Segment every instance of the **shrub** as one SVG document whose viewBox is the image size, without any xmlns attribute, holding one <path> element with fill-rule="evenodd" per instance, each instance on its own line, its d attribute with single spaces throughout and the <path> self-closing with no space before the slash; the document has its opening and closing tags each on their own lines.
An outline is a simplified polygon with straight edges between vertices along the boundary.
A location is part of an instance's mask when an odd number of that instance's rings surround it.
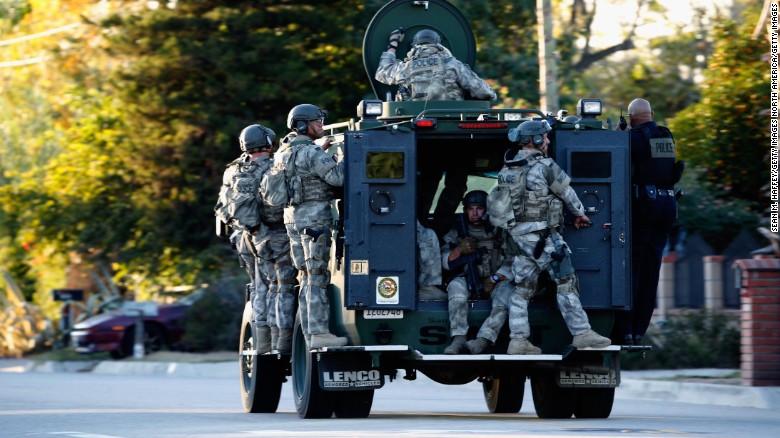
<svg viewBox="0 0 780 438">
<path fill-rule="evenodd" d="M 640 354 L 628 353 L 621 354 L 621 367 L 626 370 L 651 369 L 712 368 L 740 368 L 740 333 L 738 316 L 700 310 L 688 310 L 676 315 L 671 316 L 660 326 L 652 326 L 644 338 L 644 344 L 653 346 L 643 359 Z"/>
<path fill-rule="evenodd" d="M 240 327 L 245 300 L 244 286 L 228 280 L 218 280 L 208 287 L 205 294 L 188 309 L 186 314 L 185 331 L 182 341 L 182 348 L 191 351 L 233 350 L 238 349 Z"/>
</svg>

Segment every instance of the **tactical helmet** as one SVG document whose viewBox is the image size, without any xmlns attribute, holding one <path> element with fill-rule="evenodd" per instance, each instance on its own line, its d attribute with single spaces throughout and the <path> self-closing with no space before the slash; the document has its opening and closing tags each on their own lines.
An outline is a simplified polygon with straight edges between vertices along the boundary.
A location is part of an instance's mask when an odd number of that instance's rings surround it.
<svg viewBox="0 0 780 438">
<path fill-rule="evenodd" d="M 415 34 L 412 41 L 412 45 L 427 44 L 441 44 L 441 39 L 440 35 L 436 32 L 432 30 L 428 29 L 424 29 Z"/>
<path fill-rule="evenodd" d="M 487 206 L 487 199 L 488 195 L 485 191 L 479 190 L 475 190 L 467 193 L 464 197 L 462 203 L 464 208 L 469 206 L 476 205 L 486 208 Z"/>
<path fill-rule="evenodd" d="M 327 112 L 312 104 L 301 104 L 292 108 L 288 114 L 287 123 L 288 128 L 296 131 L 300 133 L 305 132 L 307 128 L 307 122 L 312 120 L 325 119 L 327 115 Z"/>
<path fill-rule="evenodd" d="M 248 126 L 242 130 L 239 136 L 240 147 L 243 152 L 252 152 L 261 149 L 271 149 L 276 138 L 274 131 L 261 125 L 254 124 Z"/>
<path fill-rule="evenodd" d="M 533 120 L 521 123 L 518 127 L 511 129 L 508 133 L 509 140 L 516 143 L 525 144 L 530 142 L 535 146 L 541 146 L 544 141 L 543 134 L 551 131 L 551 128 L 546 120 Z"/>
</svg>

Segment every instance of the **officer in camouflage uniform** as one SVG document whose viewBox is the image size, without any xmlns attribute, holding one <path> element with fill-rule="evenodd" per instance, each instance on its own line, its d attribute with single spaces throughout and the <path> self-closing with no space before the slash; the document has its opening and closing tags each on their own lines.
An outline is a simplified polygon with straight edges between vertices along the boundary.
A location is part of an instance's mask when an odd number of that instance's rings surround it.
<svg viewBox="0 0 780 438">
<path fill-rule="evenodd" d="M 418 279 L 418 298 L 421 300 L 443 300 L 447 299 L 447 294 L 442 291 L 439 287 L 442 283 L 442 267 L 440 259 L 440 246 L 438 238 L 433 230 L 422 226 L 417 220 L 417 235 L 416 239 L 417 247 L 417 259 L 419 268 Z"/>
<path fill-rule="evenodd" d="M 478 100 L 496 100 L 496 94 L 492 88 L 472 71 L 469 66 L 456 59 L 448 49 L 441 45 L 441 37 L 434 30 L 424 29 L 414 36 L 411 49 L 402 62 L 396 58 L 396 50 L 404 35 L 403 28 L 398 28 L 390 34 L 387 50 L 381 54 L 379 65 L 375 77 L 377 81 L 390 85 L 399 84 L 399 91 L 395 100 L 463 100 L 467 98 Z"/>
<path fill-rule="evenodd" d="M 275 347 L 272 337 L 274 326 L 269 319 L 268 310 L 275 300 L 275 296 L 269 287 L 268 272 L 264 267 L 265 263 L 258 252 L 257 242 L 267 238 L 273 222 L 281 224 L 281 210 L 275 211 L 262 205 L 262 201 L 258 193 L 254 193 L 256 202 L 259 207 L 260 224 L 251 229 L 238 229 L 229 237 L 240 257 L 250 279 L 248 289 L 253 311 L 254 338 L 258 354 L 266 353 Z M 237 173 L 251 174 L 255 177 L 253 191 L 256 191 L 263 174 L 271 167 L 271 154 L 276 136 L 272 130 L 257 124 L 253 124 L 243 129 L 239 136 L 240 147 L 244 154 L 229 164 L 223 176 L 223 191 L 231 186 Z M 241 217 L 235 220 L 240 222 Z"/>
<path fill-rule="evenodd" d="M 519 148 L 510 148 L 504 156 L 505 164 L 498 176 L 498 185 L 490 195 L 489 210 L 494 225 L 507 227 L 511 236 L 519 248 L 519 255 L 515 256 L 512 265 L 512 274 L 517 285 L 510 299 L 509 311 L 510 342 L 507 353 L 512 354 L 540 354 L 541 350 L 529 342 L 528 302 L 534 293 L 539 275 L 545 270 L 557 284 L 556 300 L 567 327 L 574 337 L 572 345 L 577 348 L 602 348 L 610 345 L 610 340 L 593 331 L 579 299 L 576 275 L 571 264 L 570 253 L 559 231 L 563 223 L 563 205 L 575 216 L 574 225 L 578 229 L 591 224 L 578 197 L 569 184 L 570 178 L 552 159 L 546 157 L 549 140 L 546 134 L 551 130 L 546 121 L 526 121 L 508 132 L 510 141 L 517 143 Z"/>
<path fill-rule="evenodd" d="M 643 337 L 650 323 L 655 306 L 663 251 L 677 216 L 677 204 L 674 187 L 681 177 L 684 167 L 684 162 L 676 162 L 675 142 L 670 129 L 655 124 L 650 103 L 644 99 L 634 99 L 628 106 L 627 114 L 630 120 L 630 135 L 632 170 L 632 310 L 618 313 L 615 330 L 617 339 L 628 345 L 641 345 Z"/>
<path fill-rule="evenodd" d="M 315 105 L 303 104 L 294 107 L 288 114 L 287 126 L 292 130 L 283 141 L 275 159 L 277 163 L 291 162 L 287 169 L 287 184 L 291 192 L 289 206 L 284 209 L 284 221 L 290 241 L 293 264 L 301 271 L 302 279 L 299 294 L 299 316 L 303 332 L 311 349 L 316 348 L 347 345 L 347 338 L 335 336 L 329 332 L 329 304 L 326 292 L 331 279 L 328 269 L 334 215 L 331 202 L 335 197 L 334 187 L 344 186 L 344 161 L 338 163 L 324 151 L 330 147 L 330 139 L 326 139 L 320 148 L 314 141 L 324 136 L 323 125 L 326 113 Z M 287 154 L 293 154 L 288 160 Z"/>
<path fill-rule="evenodd" d="M 404 36 L 403 28 L 398 28 L 390 34 L 387 50 L 381 54 L 379 65 L 375 77 L 377 81 L 390 85 L 399 84 L 399 89 L 395 100 L 425 101 L 430 100 L 496 100 L 496 93 L 485 81 L 477 76 L 467 65 L 456 59 L 448 49 L 441 45 L 441 36 L 430 28 L 419 31 L 413 38 L 412 47 L 403 61 L 396 59 L 396 51 Z M 421 169 L 418 180 L 418 218 L 423 225 L 433 229 L 440 238 L 449 231 L 452 217 L 455 212 L 467 189 L 467 177 L 468 157 L 464 155 L 450 155 L 445 162 L 438 157 L 427 156 L 424 150 L 418 158 L 427 165 Z M 428 214 L 442 175 L 445 175 L 445 186 L 440 196 L 434 213 L 432 222 L 428 222 Z"/>
<path fill-rule="evenodd" d="M 261 303 L 253 298 L 253 309 L 255 309 L 255 322 L 261 313 L 265 311 L 267 323 L 270 329 L 270 348 L 283 353 L 291 352 L 295 302 L 294 287 L 296 283 L 297 271 L 292 265 L 290 254 L 290 245 L 283 219 L 283 207 L 276 207 L 263 202 L 261 212 L 262 225 L 258 231 L 251 234 L 251 241 L 255 254 L 257 277 L 255 283 L 261 292 L 258 296 L 266 295 L 265 303 Z M 272 166 L 270 153 L 273 148 L 266 145 L 267 140 L 272 143 L 276 136 L 270 129 L 257 125 L 250 125 L 243 130 L 240 136 L 241 148 L 256 149 L 260 151 L 256 159 L 265 171 Z M 242 257 L 247 261 L 247 254 L 242 252 Z M 251 245 L 243 245 L 248 249 Z M 264 295 L 262 289 L 267 291 Z"/>
<path fill-rule="evenodd" d="M 447 286 L 449 316 L 451 329 L 452 343 L 444 350 L 444 354 L 457 354 L 469 352 L 476 354 L 481 352 L 491 343 L 495 342 L 507 316 L 507 304 L 514 287 L 506 279 L 512 276 L 511 266 L 505 255 L 503 232 L 489 223 L 486 217 L 487 193 L 480 190 L 468 192 L 463 199 L 464 214 L 458 217 L 455 225 L 444 237 L 441 258 L 443 268 L 451 271 L 460 270 L 460 274 L 453 278 Z M 482 292 L 491 294 L 492 308 L 490 316 L 485 320 L 475 340 L 466 342 L 466 336 L 468 329 L 467 314 L 470 289 L 477 298 Z M 473 266 L 477 272 L 470 285 L 467 274 L 469 259 L 473 262 Z"/>
</svg>

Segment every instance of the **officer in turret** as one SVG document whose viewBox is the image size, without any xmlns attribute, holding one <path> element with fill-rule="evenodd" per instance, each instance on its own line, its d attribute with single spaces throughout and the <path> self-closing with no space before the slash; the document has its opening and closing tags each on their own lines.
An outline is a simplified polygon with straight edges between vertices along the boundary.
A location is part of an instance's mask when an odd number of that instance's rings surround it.
<svg viewBox="0 0 780 438">
<path fill-rule="evenodd" d="M 510 298 L 509 313 L 510 342 L 507 354 L 540 354 L 541 350 L 529 341 L 528 301 L 534 294 L 539 276 L 545 270 L 557 284 L 556 301 L 566 324 L 573 337 L 572 345 L 577 348 L 602 348 L 610 345 L 610 339 L 602 336 L 592 330 L 587 316 L 580 303 L 576 275 L 571 264 L 570 252 L 560 233 L 560 228 L 563 224 L 563 206 L 575 217 L 574 226 L 579 229 L 591 224 L 577 195 L 569 184 L 571 178 L 551 159 L 546 156 L 549 143 L 547 134 L 551 129 L 547 121 L 526 121 L 509 131 L 509 140 L 517 145 L 506 152 L 504 159 L 505 164 L 498 176 L 498 185 L 491 194 L 488 204 L 490 220 L 493 225 L 507 228 L 519 250 L 512 263 L 512 273 L 516 286 Z"/>
<path fill-rule="evenodd" d="M 441 44 L 441 37 L 437 32 L 427 29 L 419 31 L 413 38 L 411 49 L 402 62 L 396 58 L 396 51 L 404 36 L 404 28 L 399 28 L 390 33 L 387 50 L 381 56 L 375 79 L 380 82 L 390 85 L 399 84 L 399 91 L 395 100 L 462 100 L 466 99 L 481 100 L 496 100 L 496 93 L 488 84 L 471 70 L 468 65 L 456 59 L 449 50 Z"/>
<path fill-rule="evenodd" d="M 404 36 L 404 28 L 398 28 L 391 32 L 386 52 L 382 52 L 375 76 L 377 81 L 390 85 L 400 85 L 395 99 L 400 101 L 461 100 L 496 100 L 497 96 L 494 90 L 465 64 L 455 58 L 449 50 L 441 44 L 441 35 L 430 29 L 421 30 L 414 35 L 411 48 L 402 62 L 396 58 L 396 51 Z M 445 160 L 432 160 L 427 156 L 421 156 L 420 159 L 428 163 L 425 169 L 421 169 L 418 184 L 418 219 L 424 226 L 434 229 L 440 239 L 450 228 L 450 221 L 467 188 L 467 156 L 452 156 Z M 428 222 L 428 215 L 442 174 L 445 178 L 445 185 L 433 214 L 433 222 Z"/>
<path fill-rule="evenodd" d="M 284 221 L 290 241 L 294 266 L 301 271 L 302 279 L 299 295 L 299 313 L 302 329 L 310 349 L 347 345 L 347 338 L 334 335 L 329 330 L 329 306 L 327 291 L 330 280 L 328 265 L 330 256 L 331 236 L 334 224 L 332 202 L 336 196 L 336 188 L 344 185 L 344 161 L 337 162 L 325 152 L 332 145 L 329 137 L 320 146 L 313 141 L 324 137 L 323 125 L 327 113 L 313 104 L 301 104 L 292 108 L 288 114 L 287 125 L 291 131 L 285 138 L 275 158 L 276 163 L 289 163 L 285 168 L 287 183 L 292 195 L 289 201 L 289 206 L 284 209 Z"/>
<path fill-rule="evenodd" d="M 677 204 L 674 186 L 679 180 L 684 169 L 684 161 L 677 162 L 674 138 L 670 130 L 655 123 L 650 103 L 646 99 L 637 98 L 630 102 L 627 112 L 630 128 L 632 183 L 632 311 L 618 313 L 615 338 L 627 345 L 640 345 L 650 322 L 655 306 L 663 251 L 677 216 Z"/>
</svg>

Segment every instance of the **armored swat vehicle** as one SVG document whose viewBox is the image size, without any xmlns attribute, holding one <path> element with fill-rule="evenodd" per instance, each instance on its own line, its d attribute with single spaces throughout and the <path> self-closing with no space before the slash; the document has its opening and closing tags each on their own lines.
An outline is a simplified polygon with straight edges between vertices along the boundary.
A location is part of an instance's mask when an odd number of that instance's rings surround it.
<svg viewBox="0 0 780 438">
<path fill-rule="evenodd" d="M 443 164 L 468 172 L 468 190 L 490 190 L 510 145 L 507 132 L 524 121 L 547 119 L 552 126 L 550 151 L 560 166 L 568 173 L 594 227 L 577 230 L 569 225 L 564 232 L 580 282 L 580 297 L 594 330 L 604 335 L 610 334 L 615 312 L 630 307 L 629 249 L 628 134 L 603 128 L 599 99 L 582 99 L 577 107 L 577 121 L 565 122 L 534 109 L 494 109 L 487 101 L 395 101 L 398 88 L 377 82 L 373 77 L 391 30 L 403 25 L 408 35 L 431 28 L 459 60 L 473 66 L 476 56 L 475 40 L 466 18 L 445 0 L 395 0 L 384 6 L 374 17 L 366 32 L 363 45 L 364 64 L 377 98 L 359 103 L 356 118 L 325 127 L 339 140 L 338 159 L 346 161 L 346 178 L 331 255 L 330 332 L 349 339 L 348 346 L 308 350 L 299 323 L 295 329 L 292 355 L 271 352 L 257 356 L 252 348 L 251 307 L 245 311 L 241 339 L 241 389 L 247 412 L 276 412 L 283 382 L 291 379 L 296 408 L 302 418 L 365 417 L 370 414 L 374 392 L 400 376 L 413 381 L 420 372 L 439 384 L 464 384 L 477 380 L 482 382 L 488 411 L 495 413 L 516 413 L 521 409 L 526 379 L 530 379 L 535 411 L 540 418 L 607 418 L 611 413 L 615 389 L 620 383 L 619 352 L 623 346 L 578 350 L 570 345 L 572 338 L 555 304 L 554 293 L 541 293 L 530 302 L 531 342 L 543 350 L 539 355 L 507 355 L 508 330 L 505 326 L 492 350 L 476 355 L 444 355 L 443 350 L 450 342 L 447 300 L 420 300 L 417 282 L 416 222 L 430 218 L 437 202 L 416 202 L 422 197 L 429 197 L 430 174 L 436 175 L 433 187 L 439 182 Z M 490 313 L 491 302 L 476 295 L 469 303 L 470 338 Z M 400 58 L 409 48 L 410 36 L 398 48 Z"/>
</svg>

